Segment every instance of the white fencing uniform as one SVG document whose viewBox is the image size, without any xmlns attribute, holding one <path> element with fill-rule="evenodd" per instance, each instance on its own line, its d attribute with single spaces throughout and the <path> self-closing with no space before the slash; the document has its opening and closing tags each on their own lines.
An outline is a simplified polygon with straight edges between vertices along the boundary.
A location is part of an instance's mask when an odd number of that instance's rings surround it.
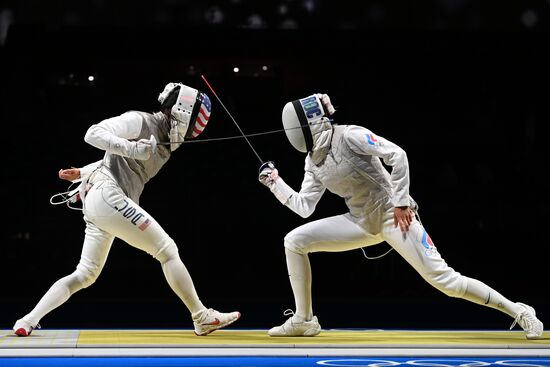
<svg viewBox="0 0 550 367">
<path fill-rule="evenodd" d="M 280 202 L 304 218 L 311 215 L 324 192 L 328 190 L 344 199 L 349 209 L 348 213 L 314 221 L 298 227 L 286 235 L 284 241 L 286 252 L 287 264 L 296 304 L 295 323 L 313 318 L 311 294 L 311 270 L 307 253 L 320 251 L 335 252 L 351 250 L 386 242 L 390 245 L 431 285 L 450 296 L 463 298 L 473 302 L 495 308 L 514 317 L 525 309 L 521 306 L 508 300 L 497 292 L 481 282 L 464 276 L 447 265 L 437 250 L 421 223 L 415 218 L 406 232 L 402 232 L 399 226 L 394 225 L 394 207 L 407 206 L 416 211 L 417 205 L 409 194 L 409 170 L 406 154 L 400 147 L 362 127 L 353 125 L 333 126 L 332 140 L 319 144 L 314 131 L 315 125 L 311 125 L 313 150 L 308 153 L 305 160 L 305 174 L 300 191 L 296 192 L 278 176 L 266 184 Z M 326 152 L 320 157 L 315 151 L 319 152 L 322 148 Z M 382 162 L 391 169 L 386 169 Z"/>
<path fill-rule="evenodd" d="M 346 214 L 315 221 L 292 230 L 285 238 L 285 247 L 294 252 L 303 254 L 311 252 L 324 251 L 332 252 L 350 250 L 377 244 L 386 241 L 429 282 L 437 288 L 450 295 L 460 297 L 464 294 L 466 287 L 466 279 L 448 266 L 439 254 L 420 223 L 415 219 L 408 232 L 403 234 L 393 223 L 393 208 L 397 206 L 409 206 L 413 208 L 417 205 L 409 195 L 409 171 L 405 152 L 396 145 L 362 127 L 356 126 L 335 126 L 331 147 L 323 163 L 317 166 L 311 162 L 310 155 L 306 157 L 304 179 L 299 193 L 294 192 L 280 177 L 271 190 L 291 209 L 303 217 L 311 215 L 326 189 L 339 196 L 343 197 L 350 211 Z M 392 170 L 391 175 L 382 164 L 380 157 Z"/>
<path fill-rule="evenodd" d="M 131 245 L 148 253 L 160 262 L 168 283 L 193 314 L 205 309 L 197 295 L 189 273 L 180 259 L 176 244 L 153 217 L 139 206 L 139 198 L 146 183 L 155 176 L 171 156 L 171 149 L 163 145 L 156 146 L 156 152 L 147 159 L 143 160 L 134 159 L 132 148 L 128 143 L 153 136 L 157 141 L 169 141 L 170 123 L 161 112 L 153 114 L 133 111 L 103 121 L 90 127 L 85 138 L 86 142 L 106 151 L 103 160 L 84 167 L 80 170 L 82 181 L 83 214 L 86 225 L 84 242 L 80 261 L 73 273 L 57 281 L 42 298 L 33 310 L 22 319 L 34 327 L 49 312 L 64 303 L 73 293 L 94 283 L 104 267 L 111 246 L 115 238 L 119 238 Z"/>
</svg>

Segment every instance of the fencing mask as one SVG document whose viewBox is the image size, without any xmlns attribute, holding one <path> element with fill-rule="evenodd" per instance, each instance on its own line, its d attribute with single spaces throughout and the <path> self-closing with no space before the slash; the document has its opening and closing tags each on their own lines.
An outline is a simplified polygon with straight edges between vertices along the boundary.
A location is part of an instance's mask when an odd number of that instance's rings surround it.
<svg viewBox="0 0 550 367">
<path fill-rule="evenodd" d="M 194 138 L 201 134 L 208 122 L 211 112 L 211 103 L 209 98 L 206 94 L 195 89 L 180 83 L 168 83 L 160 94 L 158 99 L 163 109 L 170 109 L 171 113 L 170 123 L 171 127 L 170 134 L 171 150 L 173 151 L 178 148 L 185 139 Z"/>
<path fill-rule="evenodd" d="M 331 103 L 328 95 L 324 94 L 315 94 L 305 98 L 288 102 L 284 107 L 282 113 L 282 120 L 286 135 L 291 144 L 299 151 L 304 153 L 309 152 L 313 152 L 312 156 L 315 155 L 316 164 L 323 159 L 330 146 L 330 142 L 332 135 L 332 125 L 328 117 L 333 114 L 335 110 Z"/>
</svg>

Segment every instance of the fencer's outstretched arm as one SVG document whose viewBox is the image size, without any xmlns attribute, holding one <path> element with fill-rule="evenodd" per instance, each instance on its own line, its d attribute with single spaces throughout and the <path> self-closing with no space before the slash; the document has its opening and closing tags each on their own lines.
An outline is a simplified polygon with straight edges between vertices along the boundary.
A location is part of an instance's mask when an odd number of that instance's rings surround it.
<svg viewBox="0 0 550 367">
<path fill-rule="evenodd" d="M 270 188 L 271 191 L 280 202 L 302 217 L 305 218 L 309 217 L 314 211 L 316 206 L 326 189 L 315 177 L 312 173 L 306 170 L 300 192 L 297 192 L 290 187 L 278 174 L 278 170 L 274 169 L 268 173 L 270 174 L 268 181 L 260 179 L 260 181 Z"/>
<path fill-rule="evenodd" d="M 97 124 L 92 125 L 87 131 L 84 140 L 91 145 L 97 148 L 104 150 L 109 153 L 141 160 L 145 160 L 149 158 L 153 150 L 153 146 L 150 141 L 146 139 L 142 139 L 138 141 L 130 141 L 138 138 L 142 129 L 142 121 L 138 114 L 134 112 L 127 112 L 121 115 L 104 120 Z"/>
</svg>

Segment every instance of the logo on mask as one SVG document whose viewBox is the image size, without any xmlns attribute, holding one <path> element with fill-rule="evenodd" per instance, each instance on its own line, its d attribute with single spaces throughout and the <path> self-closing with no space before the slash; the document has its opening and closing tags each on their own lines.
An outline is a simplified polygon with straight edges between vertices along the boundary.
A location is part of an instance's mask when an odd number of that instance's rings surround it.
<svg viewBox="0 0 550 367">
<path fill-rule="evenodd" d="M 300 100 L 300 102 L 304 111 L 308 121 L 320 119 L 323 115 L 323 111 L 320 105 L 316 96 L 311 96 Z"/>
</svg>

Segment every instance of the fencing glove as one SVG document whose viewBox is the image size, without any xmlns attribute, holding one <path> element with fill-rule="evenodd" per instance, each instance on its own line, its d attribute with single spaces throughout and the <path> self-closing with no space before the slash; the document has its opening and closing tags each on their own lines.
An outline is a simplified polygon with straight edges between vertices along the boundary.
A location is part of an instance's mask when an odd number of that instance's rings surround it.
<svg viewBox="0 0 550 367">
<path fill-rule="evenodd" d="M 119 155 L 131 158 L 138 160 L 145 160 L 149 159 L 151 155 L 156 149 L 157 142 L 154 136 L 151 135 L 150 139 L 141 139 L 137 141 L 129 141 L 129 140 L 114 136 L 113 135 L 109 141 L 109 146 L 106 150 L 110 153 Z"/>
<path fill-rule="evenodd" d="M 262 164 L 259 169 L 259 181 L 266 186 L 270 188 L 271 188 L 274 182 L 278 177 L 278 171 L 275 167 L 275 166 L 274 162 L 270 161 L 269 161 Z"/>
</svg>

